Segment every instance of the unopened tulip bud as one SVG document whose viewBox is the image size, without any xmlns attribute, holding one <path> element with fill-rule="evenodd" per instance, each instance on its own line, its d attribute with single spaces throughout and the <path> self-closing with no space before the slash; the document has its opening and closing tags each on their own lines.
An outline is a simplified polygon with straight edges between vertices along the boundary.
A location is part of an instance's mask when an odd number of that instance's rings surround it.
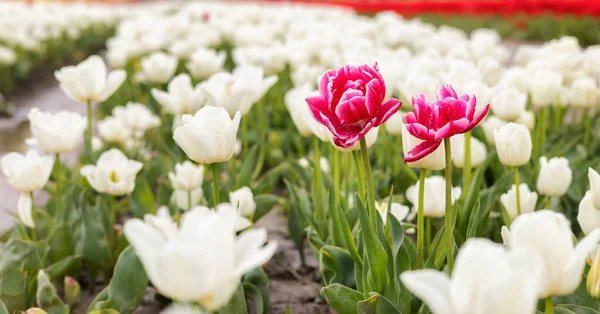
<svg viewBox="0 0 600 314">
<path fill-rule="evenodd" d="M 29 308 L 25 313 L 26 314 L 47 314 L 47 312 L 41 309 L 36 307 L 31 307 L 33 308 Z"/>
<path fill-rule="evenodd" d="M 230 202 L 234 207 L 238 209 L 242 217 L 251 217 L 254 213 L 256 209 L 256 205 L 252 191 L 249 187 L 243 187 L 235 191 L 229 193 Z"/>
<path fill-rule="evenodd" d="M 525 125 L 514 123 L 509 123 L 495 130 L 494 131 L 494 139 L 499 159 L 503 165 L 515 167 L 528 163 L 531 157 L 532 147 L 532 139 L 529 131 Z"/>
<path fill-rule="evenodd" d="M 77 280 L 71 277 L 68 276 L 64 278 L 65 300 L 67 304 L 71 307 L 75 305 L 80 302 L 81 289 L 80 285 Z"/>
<path fill-rule="evenodd" d="M 588 292 L 593 298 L 600 299 L 600 246 L 597 251 L 595 259 L 589 272 L 587 278 L 586 287 Z"/>
<path fill-rule="evenodd" d="M 588 171 L 588 176 L 590 183 L 590 187 L 591 195 L 593 202 L 593 206 L 600 210 L 600 174 L 598 174 L 598 172 L 591 168 L 589 168 Z"/>
<path fill-rule="evenodd" d="M 540 157 L 540 171 L 537 182 L 537 190 L 542 195 L 553 197 L 560 197 L 564 195 L 571 184 L 572 178 L 572 171 L 569 166 L 568 159 L 561 157 L 552 158 L 549 160 L 545 157 Z"/>
</svg>

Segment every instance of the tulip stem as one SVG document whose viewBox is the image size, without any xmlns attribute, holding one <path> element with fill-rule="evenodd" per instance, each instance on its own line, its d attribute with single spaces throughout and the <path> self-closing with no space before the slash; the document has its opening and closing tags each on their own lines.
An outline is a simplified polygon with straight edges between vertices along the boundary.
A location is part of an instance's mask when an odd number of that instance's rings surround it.
<svg viewBox="0 0 600 314">
<path fill-rule="evenodd" d="M 586 108 L 584 109 L 583 110 L 583 115 L 584 135 L 584 146 L 588 148 L 591 138 L 591 122 L 587 108 Z"/>
<path fill-rule="evenodd" d="M 30 191 L 31 207 L 31 214 L 32 220 L 35 224 L 35 218 L 36 214 L 34 200 L 34 196 L 33 191 Z M 32 229 L 31 227 L 31 238 L 34 242 L 37 238 L 35 225 Z"/>
<path fill-rule="evenodd" d="M 454 261 L 453 253 L 454 249 L 453 232 L 453 226 L 452 197 L 452 173 L 451 150 L 451 145 L 450 138 L 444 138 L 445 156 L 445 163 L 446 161 L 445 174 L 446 185 L 445 194 L 445 217 L 444 242 L 447 246 L 446 257 L 447 257 L 448 273 L 451 274 L 452 272 Z"/>
<path fill-rule="evenodd" d="M 519 177 L 519 168 L 517 167 L 515 167 L 515 177 L 516 197 L 516 202 L 517 214 L 518 216 L 521 215 L 521 208 L 520 195 L 520 191 L 519 184 L 520 186 Z"/>
<path fill-rule="evenodd" d="M 550 297 L 545 298 L 545 314 L 554 314 L 554 306 L 552 296 L 548 296 Z"/>
<path fill-rule="evenodd" d="M 472 175 L 471 160 L 471 131 L 464 134 L 464 154 L 463 177 L 463 190 L 468 191 L 470 184 Z M 465 196 L 468 193 L 464 193 Z"/>
<path fill-rule="evenodd" d="M 192 208 L 192 191 L 190 190 L 191 191 L 187 191 L 187 196 L 188 210 L 191 210 Z"/>
<path fill-rule="evenodd" d="M 87 103 L 87 119 L 88 129 L 86 134 L 85 143 L 85 150 L 88 160 L 88 162 L 93 163 L 94 161 L 92 155 L 93 154 L 92 149 L 93 124 L 93 116 L 92 103 L 90 99 Z"/>
<path fill-rule="evenodd" d="M 241 119 L 241 125 L 242 143 L 243 151 L 247 151 L 248 147 L 248 126 L 247 119 Z"/>
<path fill-rule="evenodd" d="M 360 160 L 359 152 L 357 151 L 353 151 L 352 154 L 354 159 L 356 170 L 357 177 L 358 181 L 358 190 L 359 196 L 364 205 L 365 199 L 365 195 L 366 193 L 365 188 L 364 177 L 362 167 Z"/>
<path fill-rule="evenodd" d="M 429 217 L 425 217 L 425 244 L 424 249 L 429 250 L 429 248 L 431 244 L 431 218 Z"/>
<path fill-rule="evenodd" d="M 55 212 L 58 218 L 58 219 L 63 220 L 63 210 L 61 206 L 61 175 L 60 154 L 56 152 L 55 157 L 56 175 L 55 179 L 56 189 L 56 212 Z"/>
<path fill-rule="evenodd" d="M 375 230 L 377 230 L 377 211 L 375 201 L 375 192 L 373 184 L 372 176 L 368 151 L 366 140 L 364 136 L 360 140 L 360 145 L 363 162 L 365 172 L 364 173 L 364 177 L 366 185 L 368 202 L 369 206 L 369 212 L 371 223 Z"/>
<path fill-rule="evenodd" d="M 322 173 L 320 161 L 321 157 L 320 150 L 320 139 L 315 136 L 313 141 L 314 145 L 314 163 L 315 173 L 314 171 L 315 180 L 314 195 L 315 209 L 314 216 L 318 223 L 322 219 L 324 215 L 323 211 L 322 184 Z"/>
<path fill-rule="evenodd" d="M 217 163 L 209 164 L 212 171 L 213 181 L 213 205 L 215 209 L 219 203 L 219 197 L 218 170 Z"/>
<path fill-rule="evenodd" d="M 334 193 L 335 205 L 339 207 L 340 201 L 340 180 L 341 182 L 340 175 L 341 177 L 340 170 L 340 153 L 335 147 L 331 146 L 330 145 L 332 154 L 333 174 L 333 181 Z"/>
<path fill-rule="evenodd" d="M 552 197 L 551 196 L 547 196 L 546 201 L 546 205 L 545 209 L 550 209 L 551 204 L 552 200 Z"/>
<path fill-rule="evenodd" d="M 418 208 L 417 225 L 418 223 L 417 232 L 417 252 L 416 269 L 420 269 L 423 268 L 424 250 L 424 237 L 425 233 L 424 220 L 424 190 L 426 171 L 423 167 L 420 170 L 419 186 L 418 199 Z"/>
<path fill-rule="evenodd" d="M 538 151 L 539 155 L 535 157 L 543 156 L 545 152 L 546 140 L 546 136 L 548 124 L 548 107 L 542 107 L 540 110 L 540 116 L 541 120 L 539 124 L 540 128 L 539 146 L 539 150 Z"/>
</svg>

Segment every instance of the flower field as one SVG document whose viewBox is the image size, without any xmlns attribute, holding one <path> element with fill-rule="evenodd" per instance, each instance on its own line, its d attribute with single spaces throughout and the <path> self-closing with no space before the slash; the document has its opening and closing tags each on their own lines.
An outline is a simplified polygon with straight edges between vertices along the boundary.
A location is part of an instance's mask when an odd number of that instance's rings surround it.
<svg viewBox="0 0 600 314">
<path fill-rule="evenodd" d="M 562 36 L 543 42 L 505 42 L 497 29 L 477 28 L 470 31 L 386 12 L 365 16 L 343 7 L 306 4 L 162 2 L 124 6 L 0 4 L 0 91 L 9 99 L 16 88 L 46 72 L 76 108 L 63 106 L 61 111 L 32 108 L 27 115 L 31 135 L 25 151 L 1 153 L 2 178 L 19 197 L 12 205 L 17 221 L 0 236 L 0 314 L 22 312 L 30 314 L 200 313 L 481 314 L 600 314 L 600 120 L 599 107 L 600 46 L 583 46 L 576 37 Z"/>
</svg>

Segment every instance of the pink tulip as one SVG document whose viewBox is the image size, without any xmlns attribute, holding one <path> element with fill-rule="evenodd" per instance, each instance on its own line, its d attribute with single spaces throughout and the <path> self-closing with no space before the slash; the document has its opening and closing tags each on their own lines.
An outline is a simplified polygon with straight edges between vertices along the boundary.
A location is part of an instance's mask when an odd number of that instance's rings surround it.
<svg viewBox="0 0 600 314">
<path fill-rule="evenodd" d="M 413 95 L 412 100 L 413 112 L 409 113 L 404 117 L 404 121 L 410 134 L 424 141 L 407 153 L 404 160 L 407 162 L 413 162 L 421 159 L 436 150 L 440 145 L 443 139 L 451 137 L 455 135 L 468 132 L 481 122 L 489 110 L 489 104 L 480 112 L 476 114 L 476 97 L 473 95 L 463 95 L 458 97 L 454 89 L 449 85 L 444 85 L 439 88 L 436 101 L 429 102 L 425 94 L 417 94 Z"/>
<path fill-rule="evenodd" d="M 383 103 L 386 92 L 385 84 L 376 64 L 372 67 L 366 65 L 356 66 L 346 65 L 336 70 L 331 70 L 323 74 L 320 80 L 319 89 L 319 95 L 309 97 L 306 99 L 313 116 L 317 122 L 327 127 L 334 137 L 334 143 L 338 146 L 345 148 L 351 147 L 354 143 L 358 141 L 374 127 L 380 126 L 400 108 L 401 102 L 396 99 L 391 99 Z"/>
</svg>

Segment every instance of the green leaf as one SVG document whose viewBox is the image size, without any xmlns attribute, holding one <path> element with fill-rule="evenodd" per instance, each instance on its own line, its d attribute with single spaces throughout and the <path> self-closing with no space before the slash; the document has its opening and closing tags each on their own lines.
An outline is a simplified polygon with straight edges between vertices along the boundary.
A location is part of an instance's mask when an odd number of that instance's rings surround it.
<svg viewBox="0 0 600 314">
<path fill-rule="evenodd" d="M 350 314 L 357 314 L 357 303 L 363 300 L 363 294 L 353 289 L 347 287 L 340 284 L 335 283 L 322 288 L 320 292 L 321 297 L 339 313 Z"/>
<path fill-rule="evenodd" d="M 260 295 L 255 296 L 255 298 L 261 297 L 263 306 L 263 314 L 268 314 L 270 305 L 269 284 L 270 284 L 268 276 L 262 267 L 257 267 L 252 270 L 244 275 L 243 279 L 243 283 L 250 283 L 260 291 Z M 258 314 L 262 314 L 259 311 Z"/>
<path fill-rule="evenodd" d="M 61 222 L 54 226 L 54 228 L 48 237 L 46 241 L 50 248 L 49 255 L 50 262 L 56 262 L 74 254 L 73 246 L 72 241 L 70 235 L 70 231 L 68 227 L 65 223 Z"/>
<path fill-rule="evenodd" d="M 596 314 L 600 313 L 598 311 L 591 308 L 579 305 L 569 304 L 560 304 L 556 306 L 556 309 L 561 308 L 563 308 L 571 311 L 577 314 Z"/>
<path fill-rule="evenodd" d="M 256 204 L 256 210 L 253 217 L 253 222 L 257 221 L 269 212 L 275 205 L 279 201 L 280 197 L 276 195 L 270 194 L 261 194 L 254 196 L 254 200 Z"/>
<path fill-rule="evenodd" d="M 347 249 L 352 257 L 355 263 L 362 267 L 363 262 L 361 257 L 357 250 L 356 245 L 345 214 L 341 207 L 336 206 L 332 208 L 332 211 L 338 211 L 337 216 L 339 219 L 340 226 L 342 233 L 343 238 Z"/>
<path fill-rule="evenodd" d="M 575 305 L 592 308 L 597 308 L 599 304 L 599 301 L 591 297 L 586 288 L 586 281 L 585 279 L 581 281 L 579 286 L 574 293 L 564 296 L 554 296 L 554 304 L 564 304 Z"/>
<path fill-rule="evenodd" d="M 10 314 L 6 306 L 2 300 L 0 300 L 0 314 Z"/>
<path fill-rule="evenodd" d="M 87 313 L 89 314 L 120 314 L 119 312 L 113 309 L 99 309 L 101 310 L 97 310 L 90 312 Z"/>
<path fill-rule="evenodd" d="M 37 282 L 36 302 L 38 306 L 43 309 L 49 314 L 69 314 L 69 308 L 63 303 L 61 299 L 57 296 L 55 287 L 51 284 L 50 279 L 47 274 L 43 271 L 38 271 Z"/>
<path fill-rule="evenodd" d="M 392 303 L 383 296 L 374 292 L 369 299 L 362 301 L 357 304 L 357 308 L 358 314 L 402 314 Z"/>
<path fill-rule="evenodd" d="M 334 246 L 326 245 L 320 248 L 320 252 L 319 259 L 321 267 L 321 271 L 323 278 L 327 285 L 335 283 L 339 283 L 349 287 L 355 287 L 354 268 L 354 262 L 347 250 Z"/>
<path fill-rule="evenodd" d="M 388 275 L 386 270 L 387 256 L 386 252 L 381 242 L 380 242 L 377 234 L 370 222 L 368 215 L 367 216 L 368 208 L 364 207 L 358 195 L 356 195 L 355 204 L 357 204 L 361 230 L 361 236 L 363 240 L 366 253 L 366 264 L 368 265 L 370 274 L 373 280 L 374 287 L 373 287 L 376 292 L 383 292 L 383 291 L 387 285 Z"/>
<path fill-rule="evenodd" d="M 478 199 L 473 207 L 471 211 L 471 215 L 469 219 L 468 227 L 467 228 L 466 239 L 468 239 L 475 236 L 476 234 L 477 229 L 477 225 L 479 218 L 480 210 L 481 208 L 479 199 Z"/>
<path fill-rule="evenodd" d="M 84 258 L 84 260 L 94 263 L 99 266 L 112 268 L 112 262 L 111 251 L 109 248 L 108 237 L 102 221 L 102 216 L 101 203 L 99 198 L 97 198 L 95 208 L 86 208 L 86 204 L 82 204 L 80 208 L 81 216 L 81 223 L 78 227 L 79 236 L 79 240 L 76 244 L 76 253 Z"/>
<path fill-rule="evenodd" d="M 244 186 L 250 186 L 252 178 L 252 174 L 254 169 L 257 165 L 257 156 L 259 152 L 259 145 L 257 144 L 252 147 L 244 159 L 242 163 L 241 167 L 236 175 L 236 179 L 234 187 L 234 191 Z"/>
<path fill-rule="evenodd" d="M 149 183 L 145 180 L 136 180 L 135 188 L 131 196 L 131 211 L 134 216 L 138 218 L 142 218 L 146 214 L 155 214 L 156 210 L 156 207 L 153 193 Z"/>
<path fill-rule="evenodd" d="M 46 271 L 49 277 L 53 279 L 63 275 L 73 267 L 76 263 L 80 261 L 80 257 L 73 256 L 69 256 L 65 258 L 61 260 L 60 260 L 46 268 Z"/>
<path fill-rule="evenodd" d="M 133 248 L 129 247 L 120 254 L 116 264 L 114 274 L 109 284 L 109 288 L 108 292 L 109 296 L 107 302 L 121 314 L 127 314 L 132 313 L 143 300 L 148 283 L 148 279 L 145 270 Z"/>
<path fill-rule="evenodd" d="M 247 310 L 246 299 L 244 294 L 244 290 L 242 286 L 243 285 L 239 285 L 235 294 L 228 304 L 224 306 L 217 311 L 218 314 L 248 314 Z"/>
<path fill-rule="evenodd" d="M 255 306 L 255 313 L 263 314 L 267 314 L 264 304 L 263 300 L 262 293 L 259 288 L 258 288 L 254 285 L 251 283 L 247 282 L 243 282 L 242 285 L 244 289 L 245 295 L 250 296 L 251 296 Z"/>
<path fill-rule="evenodd" d="M 15 238 L 8 241 L 4 246 L 0 254 L 0 291 L 0 298 L 11 313 L 17 309 L 24 309 L 28 307 L 27 300 L 27 295 L 24 293 L 28 286 L 28 274 L 34 274 L 41 267 L 39 253 L 37 248 L 34 243 Z M 35 276 L 32 281 L 35 282 Z"/>
</svg>

